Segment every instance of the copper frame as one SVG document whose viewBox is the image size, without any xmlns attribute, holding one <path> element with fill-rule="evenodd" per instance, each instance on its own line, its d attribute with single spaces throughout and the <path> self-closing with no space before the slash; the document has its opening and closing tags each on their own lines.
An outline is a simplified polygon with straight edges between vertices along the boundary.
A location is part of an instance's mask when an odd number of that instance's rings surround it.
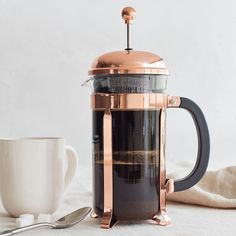
<svg viewBox="0 0 236 236">
<path fill-rule="evenodd" d="M 113 211 L 113 170 L 112 166 L 113 162 L 112 157 L 112 115 L 110 109 L 106 109 L 104 113 L 103 120 L 103 136 L 104 148 L 103 146 L 104 152 L 104 201 L 104 205 L 103 216 L 101 222 L 101 227 L 104 228 L 109 228 L 113 226 L 116 222 L 112 217 Z"/>
<path fill-rule="evenodd" d="M 153 220 L 160 225 L 167 225 L 171 222 L 166 210 L 166 196 L 174 191 L 174 180 L 170 179 L 166 179 L 165 154 L 165 125 L 166 115 L 165 109 L 169 107 L 179 107 L 181 102 L 180 97 L 167 95 L 162 93 L 140 94 L 116 94 L 94 93 L 91 97 L 91 106 L 93 110 L 104 110 L 103 125 L 104 151 L 104 211 L 101 223 L 101 228 L 111 228 L 117 221 L 113 219 L 113 184 L 112 161 L 112 115 L 111 111 L 122 110 L 143 110 L 145 109 L 150 110 L 161 109 L 160 118 L 160 155 L 159 166 L 160 177 L 159 181 L 160 185 L 159 210 L 155 216 L 153 216 Z"/>
<path fill-rule="evenodd" d="M 153 217 L 153 220 L 158 224 L 164 226 L 170 224 L 171 222 L 166 210 L 166 198 L 167 194 L 174 192 L 174 181 L 171 179 L 166 179 L 166 175 L 165 156 L 165 133 L 166 113 L 165 109 L 164 107 L 161 111 L 160 116 L 160 129 L 159 133 L 160 141 L 160 147 L 159 168 L 159 174 L 160 172 L 159 179 L 159 190 L 160 194 L 159 201 L 159 210 L 157 214 Z"/>
<path fill-rule="evenodd" d="M 101 93 L 93 93 L 91 96 L 91 108 L 94 110 L 104 110 L 109 109 L 113 111 L 118 110 L 141 110 L 146 109 L 150 110 L 161 109 L 169 107 L 179 107 L 180 105 L 180 98 L 176 96 L 170 96 L 165 94 L 159 93 L 144 93 L 140 94 L 138 93 L 134 94 L 122 93 L 111 94 Z"/>
</svg>

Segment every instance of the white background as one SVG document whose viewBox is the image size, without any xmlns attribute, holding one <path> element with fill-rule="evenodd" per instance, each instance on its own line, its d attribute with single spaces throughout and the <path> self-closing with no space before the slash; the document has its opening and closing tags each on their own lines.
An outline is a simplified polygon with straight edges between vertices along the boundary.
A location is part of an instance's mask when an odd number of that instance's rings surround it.
<svg viewBox="0 0 236 236">
<path fill-rule="evenodd" d="M 211 137 L 211 156 L 210 167 L 215 168 L 236 164 L 234 157 L 236 141 L 236 104 L 235 100 L 236 82 L 236 3 L 232 0 L 197 0 L 163 1 L 157 0 L 133 1 L 89 0 L 85 1 L 71 0 L 0 0 L 0 137 L 40 136 L 61 136 L 66 138 L 68 143 L 74 146 L 78 152 L 80 163 L 89 167 L 91 163 L 91 128 L 90 89 L 81 87 L 81 83 L 88 78 L 87 73 L 93 60 L 98 56 L 108 51 L 121 50 L 125 49 L 125 26 L 120 15 L 122 8 L 131 5 L 137 10 L 137 16 L 132 28 L 132 47 L 137 50 L 144 50 L 153 52 L 163 57 L 171 75 L 168 80 L 168 87 L 167 92 L 172 95 L 177 95 L 189 97 L 198 103 L 204 112 L 208 123 Z M 170 110 L 168 114 L 168 134 L 167 145 L 168 163 L 186 160 L 193 162 L 196 155 L 196 136 L 190 116 L 184 111 Z"/>
</svg>

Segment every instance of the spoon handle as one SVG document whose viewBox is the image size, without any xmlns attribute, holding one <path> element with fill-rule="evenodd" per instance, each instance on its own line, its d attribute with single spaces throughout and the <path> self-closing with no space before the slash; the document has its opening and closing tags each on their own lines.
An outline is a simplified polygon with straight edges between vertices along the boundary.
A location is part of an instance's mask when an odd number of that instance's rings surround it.
<svg viewBox="0 0 236 236">
<path fill-rule="evenodd" d="M 46 222 L 44 223 L 39 223 L 26 226 L 18 228 L 16 228 L 11 230 L 7 230 L 0 233 L 0 235 L 9 236 L 15 234 L 20 233 L 24 231 L 40 227 L 45 227 L 45 226 L 54 228 L 55 226 L 55 225 L 51 223 L 46 223 Z"/>
</svg>

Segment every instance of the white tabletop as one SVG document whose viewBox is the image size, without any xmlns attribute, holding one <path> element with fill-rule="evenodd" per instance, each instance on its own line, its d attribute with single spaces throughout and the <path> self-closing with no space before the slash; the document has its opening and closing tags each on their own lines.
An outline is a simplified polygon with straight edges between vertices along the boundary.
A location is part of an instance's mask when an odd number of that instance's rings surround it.
<svg viewBox="0 0 236 236">
<path fill-rule="evenodd" d="M 172 235 L 170 236 L 179 235 L 193 235 L 200 236 L 207 235 L 222 236 L 223 234 L 229 236 L 231 235 L 236 236 L 236 210 L 226 210 L 174 203 L 169 202 L 167 207 L 169 215 L 172 220 L 172 224 L 167 226 L 161 226 L 157 225 L 152 221 L 132 222 L 128 223 L 120 222 L 110 230 L 101 229 L 99 225 L 100 219 L 92 219 L 88 217 L 81 223 L 71 228 L 58 230 L 45 228 L 43 229 L 36 229 L 26 232 L 20 234 L 23 235 L 41 235 L 45 236 L 50 235 L 58 235 L 56 236 L 65 235 L 102 235 L 106 234 L 113 235 L 120 235 L 124 236 L 139 235 L 145 236 L 146 235 Z M 91 184 L 91 172 L 90 167 L 84 166 L 80 166 L 78 175 L 69 190 L 65 194 L 59 209 L 53 215 L 53 219 L 57 219 L 74 210 L 84 206 L 91 206 L 92 199 Z M 15 226 L 15 219 L 8 216 L 1 205 L 0 214 L 0 230 L 12 228 Z"/>
</svg>

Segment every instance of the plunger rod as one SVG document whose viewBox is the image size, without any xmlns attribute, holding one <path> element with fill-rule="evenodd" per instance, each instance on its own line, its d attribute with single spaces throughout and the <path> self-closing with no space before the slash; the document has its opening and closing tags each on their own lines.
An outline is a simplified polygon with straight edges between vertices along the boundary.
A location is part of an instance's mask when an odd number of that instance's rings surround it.
<svg viewBox="0 0 236 236">
<path fill-rule="evenodd" d="M 127 23 L 127 48 L 124 50 L 130 51 L 128 50 L 132 50 L 132 48 L 130 48 L 130 25 L 131 24 Z"/>
<path fill-rule="evenodd" d="M 123 20 L 124 18 L 125 23 L 127 26 L 127 48 L 125 50 L 129 51 L 133 49 L 131 48 L 130 47 L 130 25 L 133 21 L 136 13 L 134 8 L 130 7 L 127 7 L 122 10 L 122 15 L 121 13 Z"/>
</svg>

